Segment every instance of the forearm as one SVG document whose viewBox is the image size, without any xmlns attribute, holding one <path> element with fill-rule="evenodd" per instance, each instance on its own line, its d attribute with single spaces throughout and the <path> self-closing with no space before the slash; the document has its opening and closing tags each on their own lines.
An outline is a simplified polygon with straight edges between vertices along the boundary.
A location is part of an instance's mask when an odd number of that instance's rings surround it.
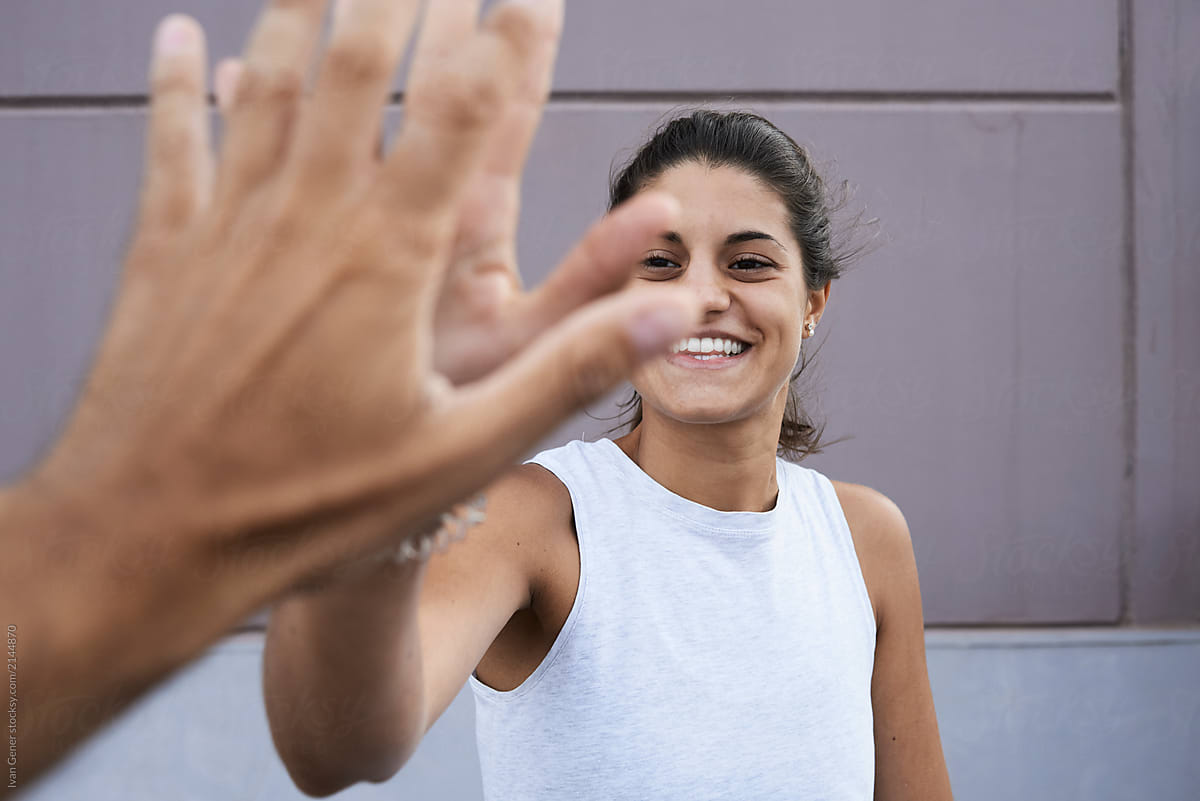
<svg viewBox="0 0 1200 801">
<path fill-rule="evenodd" d="M 153 516 L 139 522 L 137 513 L 124 510 L 111 498 L 83 506 L 60 502 L 32 484 L 0 489 L 0 626 L 11 627 L 6 709 L 15 701 L 17 720 L 15 743 L 18 788 L 24 787 L 69 749 L 118 714 L 142 693 L 196 655 L 253 609 L 253 598 L 262 590 L 243 580 L 224 581 L 215 566 L 201 567 L 184 549 L 172 546 L 171 530 L 153 531 Z M 144 522 L 148 536 L 108 536 L 116 529 L 126 533 Z M 153 541 L 167 547 L 147 548 Z M 71 511 L 87 507 L 87 515 Z"/>
<path fill-rule="evenodd" d="M 342 577 L 317 590 L 289 595 L 272 610 L 264 655 L 264 697 L 275 745 L 296 784 L 304 791 L 325 796 L 358 781 L 385 781 L 408 760 L 424 734 L 426 716 L 418 620 L 419 597 L 426 564 L 414 561 L 399 565 L 388 563 L 367 567 L 354 577 Z"/>
</svg>

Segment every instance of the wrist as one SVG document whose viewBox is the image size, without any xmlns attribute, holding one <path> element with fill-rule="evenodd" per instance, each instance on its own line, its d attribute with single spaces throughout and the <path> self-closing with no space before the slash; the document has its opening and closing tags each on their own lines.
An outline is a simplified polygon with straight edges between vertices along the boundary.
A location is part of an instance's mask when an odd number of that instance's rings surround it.
<svg viewBox="0 0 1200 801">
<path fill-rule="evenodd" d="M 348 560 L 307 578 L 298 583 L 292 588 L 291 593 L 298 596 L 330 595 L 338 591 L 361 586 L 364 582 L 369 583 L 380 581 L 391 582 L 409 582 L 421 580 L 428 563 L 414 560 L 400 561 L 391 558 L 396 546 L 388 546 L 386 549 Z"/>
<path fill-rule="evenodd" d="M 216 596 L 236 590 L 213 574 L 214 566 L 201 567 L 191 540 L 181 536 L 163 511 L 166 504 L 152 504 L 144 491 L 132 498 L 98 479 L 93 486 L 75 482 L 69 488 L 36 471 L 0 494 L 0 521 L 6 544 L 21 555 L 4 581 L 17 589 L 12 595 L 31 626 L 29 636 L 45 644 L 47 658 L 55 660 L 55 675 L 73 675 L 72 683 L 133 687 L 158 677 L 191 659 L 216 636 L 207 635 L 220 622 L 213 616 L 227 598 Z"/>
<path fill-rule="evenodd" d="M 31 779 L 68 748 L 115 715 L 145 689 L 194 655 L 193 644 L 179 627 L 164 625 L 175 610 L 161 606 L 155 583 L 110 573 L 112 565 L 121 563 L 118 553 L 104 553 L 109 529 L 100 515 L 81 517 L 41 485 L 26 481 L 0 490 L 0 536 L 5 558 L 0 561 L 0 606 L 19 643 L 25 776 Z"/>
<path fill-rule="evenodd" d="M 458 504 L 435 519 L 415 528 L 381 548 L 343 562 L 309 577 L 295 585 L 293 591 L 303 595 L 327 591 L 336 587 L 359 584 L 376 576 L 384 576 L 386 581 L 410 582 L 423 576 L 425 566 L 433 555 L 447 550 L 465 537 L 470 528 L 486 519 L 486 495 L 479 493 L 468 501 Z"/>
<path fill-rule="evenodd" d="M 107 632 L 129 618 L 129 607 L 150 607 L 156 599 L 149 590 L 160 582 L 148 580 L 153 573 L 161 576 L 161 583 L 174 583 L 168 574 L 169 559 L 151 565 L 148 552 L 135 546 L 144 542 L 132 514 L 116 515 L 122 508 L 110 500 L 91 503 L 83 491 L 70 496 L 56 491 L 48 482 L 32 475 L 0 492 L 0 521 L 6 541 L 19 556 L 6 579 L 15 579 L 26 589 L 20 600 L 24 608 L 37 610 L 48 630 L 69 632 L 65 637 L 74 643 L 83 640 L 85 632 Z"/>
</svg>

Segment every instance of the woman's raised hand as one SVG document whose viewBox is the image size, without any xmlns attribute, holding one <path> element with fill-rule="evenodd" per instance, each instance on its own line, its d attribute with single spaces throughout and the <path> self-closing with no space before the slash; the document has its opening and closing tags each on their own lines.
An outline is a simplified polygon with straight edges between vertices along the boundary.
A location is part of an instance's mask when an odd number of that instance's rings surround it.
<svg viewBox="0 0 1200 801">
<path fill-rule="evenodd" d="M 630 266 L 613 248 L 624 240 L 643 241 L 646 230 L 637 216 L 619 217 L 601 233 L 593 233 L 540 287 L 526 293 L 517 265 L 516 243 L 521 195 L 522 173 L 549 94 L 562 23 L 562 2 L 541 2 L 515 94 L 496 124 L 496 133 L 484 152 L 482 165 L 465 188 L 460 206 L 453 250 L 436 310 L 434 354 L 435 369 L 456 384 L 474 380 L 495 368 L 580 304 L 599 294 L 614 291 L 630 278 Z"/>
<path fill-rule="evenodd" d="M 434 316 L 434 368 L 456 385 L 483 377 L 585 301 L 619 288 L 629 279 L 629 263 L 588 251 L 612 247 L 607 243 L 642 238 L 647 221 L 638 214 L 621 214 L 597 227 L 544 284 L 527 293 L 517 266 L 516 242 L 520 208 L 522 172 L 549 94 L 562 23 L 562 0 L 536 3 L 529 18 L 532 26 L 525 36 L 526 48 L 515 92 L 496 121 L 479 166 L 462 192 L 453 244 Z M 231 104 L 243 64 L 230 58 L 217 67 L 216 93 L 223 110 Z M 418 52 L 414 74 L 419 81 L 423 69 L 437 70 L 436 56 Z"/>
<path fill-rule="evenodd" d="M 416 526 L 482 487 L 568 414 L 595 398 L 691 327 L 699 313 L 688 296 L 668 288 L 616 293 L 649 240 L 672 222 L 674 203 L 663 197 L 643 197 L 597 224 L 541 293 L 521 294 L 512 257 L 519 173 L 546 94 L 562 0 L 506 0 L 479 21 L 479 0 L 431 0 L 420 24 L 402 129 L 389 153 L 377 152 L 382 106 L 422 3 L 417 0 L 341 0 L 311 89 L 305 80 L 319 45 L 326 0 L 274 0 L 265 8 L 242 60 L 218 69 L 218 88 L 234 83 L 219 160 L 210 153 L 205 97 L 206 56 L 202 29 L 188 17 L 172 16 L 160 26 L 153 66 L 146 169 L 138 230 L 130 249 L 115 315 L 71 424 L 35 474 L 39 488 L 65 501 L 100 482 L 139 522 L 121 536 L 194 536 L 198 546 L 230 555 L 270 539 L 312 571 L 382 545 L 381 531 Z M 328 530 L 337 516 L 372 523 L 344 529 L 320 548 L 298 548 L 286 532 Z M 266 572 L 296 569 L 280 560 L 261 566 Z"/>
</svg>

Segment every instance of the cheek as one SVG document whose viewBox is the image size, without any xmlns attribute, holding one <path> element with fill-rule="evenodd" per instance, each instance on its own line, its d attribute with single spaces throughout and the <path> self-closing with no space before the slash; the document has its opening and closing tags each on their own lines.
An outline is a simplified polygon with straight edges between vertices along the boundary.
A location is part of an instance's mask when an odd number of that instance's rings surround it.
<svg viewBox="0 0 1200 801">
<path fill-rule="evenodd" d="M 777 304 L 768 309 L 763 309 L 761 315 L 757 319 L 759 328 L 762 334 L 770 343 L 769 367 L 764 364 L 771 372 L 791 373 L 798 362 L 801 350 L 803 321 L 794 304 Z"/>
<path fill-rule="evenodd" d="M 803 308 L 778 297 L 772 297 L 757 305 L 751 312 L 751 318 L 764 336 L 774 341 L 776 345 L 784 349 L 795 346 L 798 352 L 803 322 Z"/>
</svg>

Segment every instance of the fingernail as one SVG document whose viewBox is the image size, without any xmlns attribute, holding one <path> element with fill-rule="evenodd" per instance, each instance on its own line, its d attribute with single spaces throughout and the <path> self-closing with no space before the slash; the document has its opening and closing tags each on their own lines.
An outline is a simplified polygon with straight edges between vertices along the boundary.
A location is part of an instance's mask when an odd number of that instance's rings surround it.
<svg viewBox="0 0 1200 801">
<path fill-rule="evenodd" d="M 180 53 L 195 49 L 198 44 L 194 25 L 190 19 L 183 15 L 171 15 L 164 19 L 159 27 L 156 39 L 156 49 L 163 53 Z"/>
<path fill-rule="evenodd" d="M 648 309 L 633 319 L 629 327 L 629 333 L 632 341 L 639 354 L 644 358 L 656 355 L 687 331 L 692 316 L 690 310 L 677 304 L 666 304 Z"/>
</svg>

